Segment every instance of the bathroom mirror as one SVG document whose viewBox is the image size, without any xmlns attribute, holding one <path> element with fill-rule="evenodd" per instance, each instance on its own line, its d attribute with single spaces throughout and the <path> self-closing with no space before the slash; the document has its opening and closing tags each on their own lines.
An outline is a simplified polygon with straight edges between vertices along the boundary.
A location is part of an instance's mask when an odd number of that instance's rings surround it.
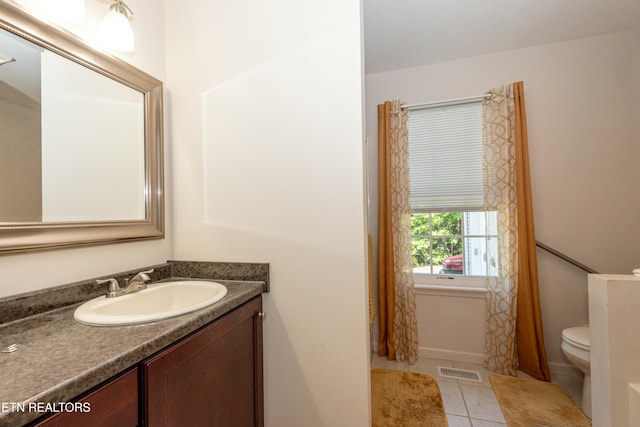
<svg viewBox="0 0 640 427">
<path fill-rule="evenodd" d="M 94 49 L 75 36 L 38 20 L 17 6 L 0 1 L 0 219 L 0 254 L 74 246 L 164 237 L 163 192 L 163 162 L 162 82 L 123 61 Z"/>
</svg>

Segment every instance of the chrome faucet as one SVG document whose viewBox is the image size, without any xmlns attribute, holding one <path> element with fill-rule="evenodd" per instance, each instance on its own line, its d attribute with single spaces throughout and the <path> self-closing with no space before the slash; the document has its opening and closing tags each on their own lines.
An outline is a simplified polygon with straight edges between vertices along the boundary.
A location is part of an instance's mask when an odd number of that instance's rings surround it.
<svg viewBox="0 0 640 427">
<path fill-rule="evenodd" d="M 146 282 L 150 280 L 148 274 L 152 273 L 154 270 L 152 269 L 147 271 L 143 271 L 138 273 L 130 279 L 125 279 L 126 288 L 120 288 L 118 281 L 114 278 L 102 280 L 96 280 L 96 284 L 109 283 L 106 295 L 107 298 L 111 298 L 120 296 L 139 291 L 146 288 L 147 286 Z"/>
</svg>

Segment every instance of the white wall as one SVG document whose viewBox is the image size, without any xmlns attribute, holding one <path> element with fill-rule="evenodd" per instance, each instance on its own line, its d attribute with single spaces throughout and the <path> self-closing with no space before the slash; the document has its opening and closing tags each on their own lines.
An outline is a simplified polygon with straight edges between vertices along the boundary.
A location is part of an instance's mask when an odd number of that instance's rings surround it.
<svg viewBox="0 0 640 427">
<path fill-rule="evenodd" d="M 173 258 L 171 242 L 172 228 L 171 213 L 171 164 L 167 161 L 171 152 L 171 142 L 165 137 L 165 184 L 167 203 L 166 239 L 122 244 L 105 245 L 75 249 L 61 250 L 24 254 L 0 256 L 0 297 L 49 287 L 102 275 L 166 261 Z M 133 27 L 136 40 L 136 52 L 117 56 L 161 80 L 165 80 L 164 8 L 162 4 L 154 0 L 128 0 L 127 3 L 135 13 Z M 56 23 L 91 43 L 95 40 L 101 20 L 108 10 L 108 4 L 99 2 L 87 1 L 87 20 L 81 24 Z M 42 13 L 39 0 L 23 0 L 19 3 L 35 14 Z"/>
<path fill-rule="evenodd" d="M 174 143 L 176 258 L 264 262 L 271 264 L 271 292 L 265 295 L 265 406 L 267 426 L 369 426 L 369 364 L 364 220 L 362 72 L 359 0 L 244 2 L 166 0 L 168 79 L 171 96 L 172 139 Z"/>
<path fill-rule="evenodd" d="M 416 292 L 416 314 L 418 325 L 419 356 L 439 359 L 443 359 L 480 364 L 484 362 L 484 353 L 486 309 L 486 293 L 455 290 L 432 289 L 418 288 Z"/>
<path fill-rule="evenodd" d="M 538 240 L 601 272 L 627 274 L 640 263 L 640 232 L 637 226 L 637 213 L 640 208 L 640 200 L 635 193 L 640 174 L 637 164 L 640 154 L 638 118 L 640 113 L 640 30 L 504 52 L 386 73 L 366 75 L 367 137 L 374 145 L 377 138 L 375 106 L 385 100 L 400 99 L 408 103 L 453 98 L 480 94 L 496 86 L 520 80 L 524 81 L 536 232 Z M 561 329 L 588 323 L 586 274 L 539 250 L 539 273 L 544 332 L 549 359 L 554 363 L 568 363 L 560 350 Z M 370 179 L 372 206 L 377 202 L 377 176 L 373 167 Z M 376 151 L 371 149 L 369 160 L 373 166 L 377 164 Z M 376 212 L 372 212 L 372 224 L 377 222 Z M 422 347 L 432 347 L 432 343 L 421 343 Z M 436 327 L 432 325 L 418 325 L 423 328 Z M 452 304 L 451 311 L 460 309 Z"/>
</svg>

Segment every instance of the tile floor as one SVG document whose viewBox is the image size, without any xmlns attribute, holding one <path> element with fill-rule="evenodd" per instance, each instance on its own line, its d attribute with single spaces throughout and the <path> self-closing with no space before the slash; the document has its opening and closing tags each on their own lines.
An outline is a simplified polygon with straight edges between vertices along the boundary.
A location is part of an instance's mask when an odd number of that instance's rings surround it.
<svg viewBox="0 0 640 427">
<path fill-rule="evenodd" d="M 410 366 L 406 363 L 390 361 L 373 354 L 371 368 L 384 368 L 423 373 L 429 375 L 438 382 L 450 427 L 488 427 L 507 426 L 489 381 L 489 372 L 480 365 L 440 359 L 433 359 L 421 357 L 414 365 Z M 574 401 L 579 403 L 581 398 L 582 378 L 577 374 L 570 374 L 552 376 L 552 382 L 558 384 L 564 388 Z M 444 377 L 439 376 L 438 366 L 473 370 L 479 372 L 482 382 Z M 523 372 L 521 376 L 528 377 Z"/>
</svg>

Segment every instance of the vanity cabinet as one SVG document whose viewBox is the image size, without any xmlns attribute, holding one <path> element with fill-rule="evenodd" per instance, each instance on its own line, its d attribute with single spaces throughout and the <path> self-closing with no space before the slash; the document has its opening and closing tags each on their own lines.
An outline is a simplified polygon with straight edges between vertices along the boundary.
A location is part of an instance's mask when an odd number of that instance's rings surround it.
<svg viewBox="0 0 640 427">
<path fill-rule="evenodd" d="M 145 400 L 143 414 L 148 427 L 169 426 L 225 426 L 234 427 L 263 426 L 262 341 L 261 297 L 257 297 L 174 345 L 142 363 L 142 369 Z"/>
<path fill-rule="evenodd" d="M 90 402 L 90 412 L 59 413 L 45 418 L 32 425 L 41 427 L 106 426 L 126 427 L 131 426 L 159 427 L 206 426 L 227 427 L 264 426 L 262 339 L 262 297 L 258 296 L 240 306 L 140 363 L 135 367 L 103 384 L 75 402 Z"/>
<path fill-rule="evenodd" d="M 138 368 L 135 367 L 99 386 L 74 402 L 79 411 L 59 412 L 33 424 L 34 427 L 71 427 L 104 426 L 135 427 L 139 425 L 139 417 Z"/>
</svg>

